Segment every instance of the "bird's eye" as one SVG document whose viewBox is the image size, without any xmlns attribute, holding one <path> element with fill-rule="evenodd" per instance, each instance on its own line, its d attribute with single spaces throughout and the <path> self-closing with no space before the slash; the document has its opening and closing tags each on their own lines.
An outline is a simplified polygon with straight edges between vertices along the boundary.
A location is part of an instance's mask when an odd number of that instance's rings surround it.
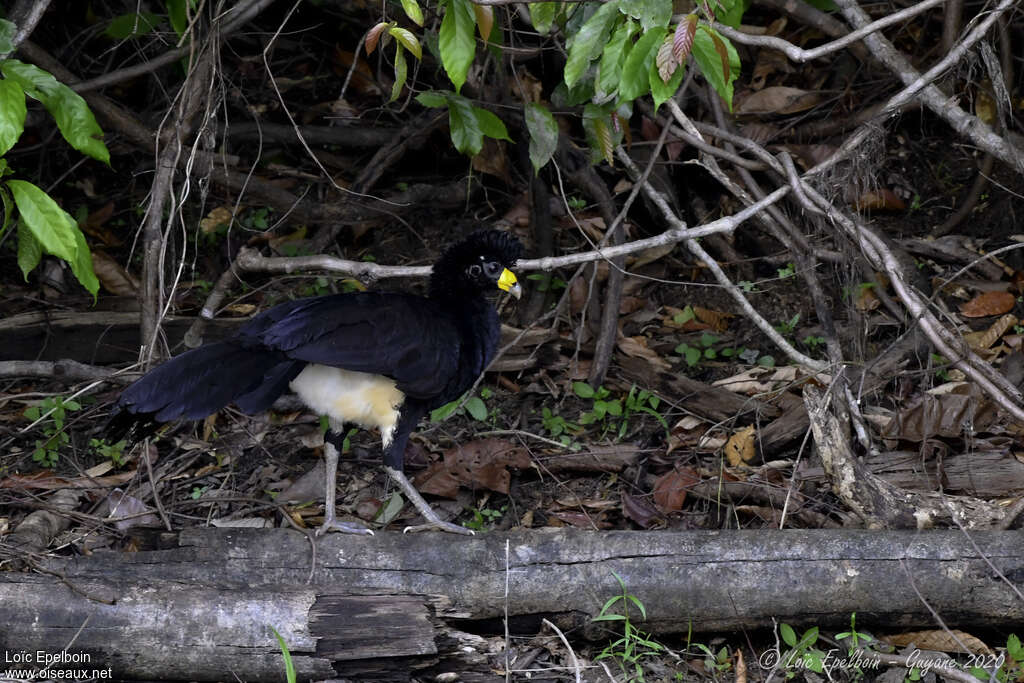
<svg viewBox="0 0 1024 683">
<path fill-rule="evenodd" d="M 497 279 L 500 275 L 503 268 L 500 264 L 492 261 L 485 263 L 484 270 L 488 277 L 493 279 Z"/>
<path fill-rule="evenodd" d="M 482 267 L 477 264 L 472 264 L 468 269 L 469 275 L 474 278 L 479 277 L 482 271 Z"/>
</svg>

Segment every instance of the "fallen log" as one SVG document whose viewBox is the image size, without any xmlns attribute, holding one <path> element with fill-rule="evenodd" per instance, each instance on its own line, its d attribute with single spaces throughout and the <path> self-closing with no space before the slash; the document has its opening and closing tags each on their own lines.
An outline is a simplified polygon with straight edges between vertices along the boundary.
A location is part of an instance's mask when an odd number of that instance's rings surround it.
<svg viewBox="0 0 1024 683">
<path fill-rule="evenodd" d="M 856 611 L 858 625 L 894 628 L 933 625 L 935 610 L 948 626 L 1015 628 L 1024 624 L 1024 605 L 1012 587 L 1024 578 L 1024 532 L 895 531 L 588 532 L 565 529 L 495 532 L 474 537 L 381 533 L 371 537 L 332 535 L 318 540 L 316 567 L 310 575 L 311 545 L 305 536 L 290 530 L 189 529 L 180 533 L 178 548 L 132 553 L 96 553 L 90 557 L 47 558 L 40 567 L 45 574 L 0 573 L 0 646 L 7 652 L 58 651 L 75 637 L 69 652 L 88 653 L 93 667 L 110 667 L 118 678 L 221 680 L 237 676 L 246 680 L 281 680 L 283 665 L 270 625 L 284 636 L 302 678 L 390 676 L 453 671 L 490 675 L 504 660 L 483 634 L 500 634 L 505 614 L 514 632 L 535 634 L 543 616 L 585 635 L 591 619 L 609 598 L 622 592 L 612 571 L 647 608 L 643 628 L 657 635 L 770 627 L 772 618 L 795 625 L 844 626 Z"/>
</svg>

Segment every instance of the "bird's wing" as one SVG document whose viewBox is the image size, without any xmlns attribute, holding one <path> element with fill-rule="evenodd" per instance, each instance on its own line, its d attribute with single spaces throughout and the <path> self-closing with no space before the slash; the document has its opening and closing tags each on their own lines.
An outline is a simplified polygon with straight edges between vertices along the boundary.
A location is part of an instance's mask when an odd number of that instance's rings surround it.
<svg viewBox="0 0 1024 683">
<path fill-rule="evenodd" d="M 235 340 L 247 347 L 279 351 L 289 358 L 361 372 L 383 375 L 395 379 L 399 389 L 407 395 L 419 398 L 431 398 L 443 392 L 458 370 L 461 348 L 461 337 L 454 320 L 429 299 L 400 293 L 367 292 L 325 296 L 299 300 L 279 305 L 257 316 L 238 331 Z"/>
</svg>

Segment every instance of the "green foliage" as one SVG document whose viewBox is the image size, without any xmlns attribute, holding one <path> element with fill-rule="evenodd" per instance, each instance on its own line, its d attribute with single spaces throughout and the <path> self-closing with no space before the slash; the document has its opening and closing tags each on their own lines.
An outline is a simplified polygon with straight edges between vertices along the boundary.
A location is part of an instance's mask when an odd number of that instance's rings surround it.
<svg viewBox="0 0 1024 683">
<path fill-rule="evenodd" d="M 779 279 L 786 279 L 795 275 L 795 268 L 793 264 L 789 262 L 785 267 L 777 269 Z"/>
<path fill-rule="evenodd" d="M 475 156 L 482 150 L 484 137 L 510 141 L 507 130 L 503 122 L 490 111 L 472 105 L 469 99 L 449 91 L 429 91 L 417 95 L 416 100 L 422 105 L 433 108 L 447 107 L 449 112 L 449 125 L 452 142 L 458 151 L 469 156 Z"/>
<path fill-rule="evenodd" d="M 542 104 L 530 102 L 526 104 L 524 114 L 525 123 L 530 136 L 529 149 L 530 160 L 536 174 L 550 160 L 557 148 L 559 132 L 556 121 L 548 109 Z"/>
<path fill-rule="evenodd" d="M 492 528 L 501 518 L 507 510 L 508 506 L 505 505 L 498 509 L 483 508 L 485 509 L 470 508 L 474 518 L 465 523 L 466 527 L 475 531 L 484 532 Z"/>
<path fill-rule="evenodd" d="M 141 37 L 153 31 L 162 21 L 162 16 L 149 12 L 133 12 L 114 17 L 109 23 L 103 34 L 116 40 L 122 40 Z"/>
<path fill-rule="evenodd" d="M 732 667 L 732 657 L 727 647 L 723 646 L 717 653 L 707 646 L 699 643 L 693 643 L 695 647 L 705 654 L 704 665 L 706 671 L 714 673 L 724 673 L 729 671 Z"/>
<path fill-rule="evenodd" d="M 2 157 L 14 146 L 23 133 L 27 113 L 26 98 L 38 100 L 54 119 L 61 134 L 70 145 L 80 152 L 109 165 L 109 152 L 102 140 L 103 133 L 83 98 L 39 67 L 13 59 L 0 60 L 0 155 L 0 179 L 10 175 L 11 171 Z M 0 198 L 5 212 L 0 232 L 1 238 L 16 214 L 19 219 L 17 262 L 26 279 L 39 263 L 44 252 L 68 262 L 76 278 L 95 297 L 99 288 L 87 243 L 75 220 L 66 212 L 41 188 L 26 180 L 9 179 L 0 181 Z M 0 44 L 10 44 L 15 26 L 9 22 L 1 22 L 0 27 Z"/>
<path fill-rule="evenodd" d="M 630 616 L 630 605 L 636 607 L 640 614 L 642 620 L 646 620 L 646 611 L 642 602 L 635 596 L 629 593 L 623 579 L 613 570 L 613 575 L 619 584 L 621 592 L 606 601 L 597 616 L 591 620 L 595 622 L 618 622 L 622 624 L 623 635 L 605 647 L 595 660 L 614 659 L 618 664 L 626 681 L 644 681 L 644 674 L 641 661 L 643 657 L 660 654 L 665 650 L 664 646 L 657 642 L 648 634 L 638 629 Z"/>
<path fill-rule="evenodd" d="M 581 413 L 578 421 L 580 425 L 601 423 L 604 429 L 602 436 L 610 430 L 614 429 L 618 438 L 623 438 L 628 430 L 631 417 L 637 413 L 645 413 L 655 418 L 668 431 L 667 423 L 657 410 L 660 405 L 660 399 L 648 390 L 638 389 L 634 384 L 624 399 L 612 398 L 609 390 L 603 387 L 594 388 L 583 382 L 575 381 L 572 385 L 574 393 L 581 398 L 593 401 L 591 409 Z M 609 418 L 615 418 L 614 422 Z"/>
<path fill-rule="evenodd" d="M 466 399 L 465 395 L 430 412 L 430 422 L 441 422 L 454 415 L 460 415 L 468 413 L 473 419 L 483 422 L 488 421 L 489 411 L 483 400 L 491 395 L 490 390 L 486 389 L 481 390 L 481 397 L 473 396 Z"/>
<path fill-rule="evenodd" d="M 546 431 L 566 447 L 576 450 L 580 447 L 579 443 L 573 439 L 573 435 L 577 434 L 583 429 L 577 424 L 566 420 L 563 416 L 555 414 L 546 406 L 542 408 L 542 423 Z"/>
<path fill-rule="evenodd" d="M 801 340 L 803 344 L 813 351 L 816 350 L 821 346 L 825 346 L 825 339 L 820 336 L 808 335 Z"/>
<path fill-rule="evenodd" d="M 784 336 L 789 336 L 793 334 L 800 320 L 801 316 L 798 312 L 787 321 L 781 321 L 773 327 L 778 331 L 778 332 Z"/>
<path fill-rule="evenodd" d="M 295 668 L 290 652 L 284 639 L 274 627 L 269 627 L 273 633 L 277 641 L 282 654 L 283 662 L 285 666 L 286 683 L 295 683 L 297 679 Z"/>
<path fill-rule="evenodd" d="M 712 360 L 717 359 L 718 353 L 713 346 L 719 341 L 717 336 L 707 333 L 702 333 L 697 345 L 692 346 L 684 342 L 676 346 L 675 353 L 680 354 L 689 367 L 695 367 L 703 360 Z M 676 318 L 685 316 L 686 310 L 683 315 L 677 314 Z M 733 354 L 736 350 L 730 350 L 729 356 Z"/>
<path fill-rule="evenodd" d="M 789 649 L 786 653 L 782 654 L 780 661 L 784 664 L 786 678 L 793 678 L 801 668 L 819 673 L 823 673 L 826 653 L 815 647 L 819 636 L 819 627 L 811 627 L 798 639 L 792 627 L 784 623 L 779 626 L 780 636 Z"/>
<path fill-rule="evenodd" d="M 54 467 L 59 459 L 59 449 L 70 443 L 70 436 L 65 430 L 65 421 L 68 413 L 80 410 L 82 406 L 76 401 L 59 397 L 49 397 L 27 408 L 23 413 L 26 418 L 34 422 L 39 420 L 43 420 L 41 427 L 45 438 L 35 441 L 32 459 L 44 467 Z"/>
<path fill-rule="evenodd" d="M 124 450 L 127 445 L 127 441 L 121 440 L 112 444 L 103 439 L 91 438 L 89 444 L 91 449 L 102 457 L 108 459 L 116 466 L 123 466 L 126 462 Z"/>
<path fill-rule="evenodd" d="M 461 90 L 475 55 L 475 43 L 474 32 L 475 20 L 474 13 L 470 0 L 444 0 L 441 4 L 446 8 L 439 32 L 439 49 L 442 64 L 457 93 Z"/>
<path fill-rule="evenodd" d="M 536 283 L 535 290 L 542 292 L 564 290 L 567 286 L 567 282 L 561 278 L 545 273 L 534 273 L 527 276 L 527 279 Z"/>
</svg>

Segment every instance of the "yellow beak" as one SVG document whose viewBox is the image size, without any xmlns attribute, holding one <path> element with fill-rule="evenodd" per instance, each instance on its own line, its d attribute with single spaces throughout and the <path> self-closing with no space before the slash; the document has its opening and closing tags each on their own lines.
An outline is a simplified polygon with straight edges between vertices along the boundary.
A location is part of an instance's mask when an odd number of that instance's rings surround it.
<svg viewBox="0 0 1024 683">
<path fill-rule="evenodd" d="M 498 288 L 509 293 L 518 299 L 521 297 L 522 291 L 515 275 L 507 268 L 502 271 L 497 283 Z"/>
</svg>

